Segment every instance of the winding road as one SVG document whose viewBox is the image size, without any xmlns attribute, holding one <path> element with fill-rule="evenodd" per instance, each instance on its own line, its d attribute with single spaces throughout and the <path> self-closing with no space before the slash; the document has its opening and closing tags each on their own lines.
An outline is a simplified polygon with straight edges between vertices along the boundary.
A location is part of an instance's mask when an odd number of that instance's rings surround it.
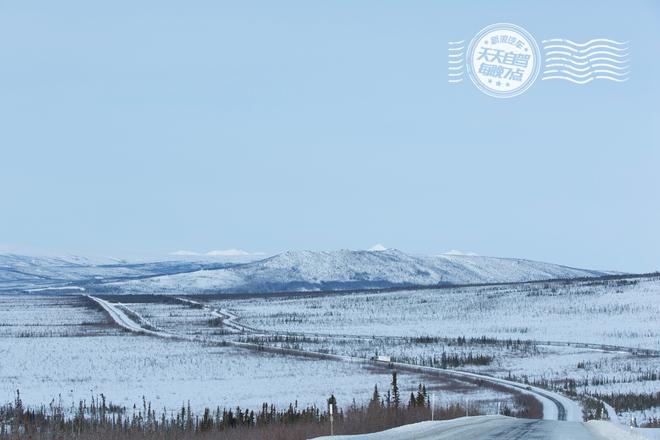
<svg viewBox="0 0 660 440">
<path fill-rule="evenodd" d="M 395 362 L 391 366 L 408 371 L 448 375 L 458 377 L 481 380 L 493 384 L 502 385 L 514 390 L 532 395 L 543 404 L 543 416 L 544 420 L 582 421 L 582 411 L 580 405 L 560 394 L 550 391 L 482 374 Z M 212 342 L 197 336 L 175 334 L 158 329 L 154 330 L 146 329 L 141 326 L 125 313 L 115 304 L 94 296 L 87 295 L 87 297 L 102 307 L 116 324 L 129 331 L 152 336 L 206 343 Z M 323 353 L 305 350 L 288 349 L 244 342 L 225 340 L 223 344 L 242 348 L 290 355 L 294 355 L 373 365 L 373 361 L 364 358 Z M 259 330 L 237 323 L 238 316 L 228 311 L 215 309 L 199 302 L 182 298 L 176 299 L 192 307 L 203 308 L 214 316 L 222 317 L 226 326 L 240 332 L 263 333 Z"/>
<path fill-rule="evenodd" d="M 524 393 L 530 394 L 537 398 L 543 405 L 544 419 L 566 421 L 582 421 L 582 411 L 579 404 L 559 394 L 536 387 L 529 386 L 512 381 L 481 374 L 433 367 L 420 366 L 406 363 L 395 362 L 390 364 L 401 370 L 429 373 L 439 373 L 461 377 L 482 380 L 515 389 Z M 219 310 L 197 301 L 179 297 L 177 300 L 185 304 L 201 308 L 216 316 L 222 317 L 226 326 L 242 332 L 279 336 L 283 335 L 272 331 L 246 326 L 238 322 L 239 317 L 234 313 L 223 309 Z M 310 351 L 304 351 L 305 355 L 316 355 L 337 360 L 357 362 L 371 362 L 362 358 L 324 354 Z M 287 332 L 283 336 L 328 337 L 334 337 L 330 335 L 314 334 L 299 332 Z M 368 339 L 364 336 L 339 335 L 338 338 L 353 338 Z M 293 352 L 286 348 L 288 354 L 303 354 Z M 293 350 L 297 352 L 302 350 Z"/>
</svg>

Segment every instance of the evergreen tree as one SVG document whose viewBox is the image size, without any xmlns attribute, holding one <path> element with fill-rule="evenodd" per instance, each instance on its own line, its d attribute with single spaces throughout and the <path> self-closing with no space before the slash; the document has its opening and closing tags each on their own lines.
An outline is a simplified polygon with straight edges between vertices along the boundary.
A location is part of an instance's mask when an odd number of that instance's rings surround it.
<svg viewBox="0 0 660 440">
<path fill-rule="evenodd" d="M 374 409 L 380 406 L 381 404 L 381 399 L 380 394 L 378 390 L 377 383 L 374 388 L 374 393 L 373 391 L 372 397 L 369 404 L 369 409 Z"/>
<path fill-rule="evenodd" d="M 398 409 L 400 406 L 401 401 L 400 400 L 400 396 L 399 389 L 397 381 L 397 373 L 395 370 L 392 374 L 392 384 L 391 382 L 392 390 L 392 401 L 394 408 Z"/>
<path fill-rule="evenodd" d="M 213 426 L 213 420 L 210 414 L 210 412 L 209 408 L 205 408 L 204 411 L 202 419 L 199 426 L 200 430 L 200 431 L 205 432 L 211 430 Z"/>
<path fill-rule="evenodd" d="M 426 398 L 427 392 L 426 394 L 426 389 L 424 385 L 420 384 L 418 388 L 416 399 L 416 406 L 423 407 L 425 406 Z"/>
</svg>

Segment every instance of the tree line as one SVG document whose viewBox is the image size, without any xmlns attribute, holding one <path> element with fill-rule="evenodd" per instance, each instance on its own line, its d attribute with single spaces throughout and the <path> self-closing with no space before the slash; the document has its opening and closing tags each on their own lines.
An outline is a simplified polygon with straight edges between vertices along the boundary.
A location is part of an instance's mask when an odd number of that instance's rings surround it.
<svg viewBox="0 0 660 440">
<path fill-rule="evenodd" d="M 354 401 L 342 407 L 334 395 L 330 396 L 324 409 L 314 406 L 299 407 L 297 401 L 281 409 L 274 404 L 265 403 L 257 410 L 240 408 L 206 408 L 197 414 L 187 402 L 178 411 L 155 410 L 147 400 L 143 398 L 142 407 L 134 406 L 132 410 L 107 402 L 105 395 L 80 402 L 77 406 L 67 408 L 56 402 L 33 409 L 24 404 L 18 391 L 13 402 L 0 406 L 0 439 L 58 440 L 63 439 L 90 440 L 122 440 L 141 439 L 150 440 L 191 439 L 300 440 L 328 434 L 330 419 L 329 407 L 333 406 L 334 434 L 358 434 L 383 430 L 406 424 L 429 420 L 431 416 L 430 398 L 424 383 L 404 401 L 398 382 L 397 372 L 393 372 L 390 387 L 382 394 L 376 385 L 371 398 L 366 405 L 359 405 Z M 436 406 L 434 415 L 437 420 L 456 418 L 465 414 L 465 408 L 459 404 Z M 476 408 L 470 408 L 470 414 L 477 414 Z"/>
</svg>

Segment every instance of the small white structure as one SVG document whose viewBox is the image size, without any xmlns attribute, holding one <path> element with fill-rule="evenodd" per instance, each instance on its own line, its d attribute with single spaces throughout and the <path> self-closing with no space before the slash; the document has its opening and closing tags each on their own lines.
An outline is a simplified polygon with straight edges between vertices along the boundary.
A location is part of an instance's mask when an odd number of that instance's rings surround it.
<svg viewBox="0 0 660 440">
<path fill-rule="evenodd" d="M 375 356 L 371 358 L 373 361 L 386 363 L 390 363 L 391 361 L 391 360 L 390 356 L 378 355 L 380 356 Z"/>
</svg>

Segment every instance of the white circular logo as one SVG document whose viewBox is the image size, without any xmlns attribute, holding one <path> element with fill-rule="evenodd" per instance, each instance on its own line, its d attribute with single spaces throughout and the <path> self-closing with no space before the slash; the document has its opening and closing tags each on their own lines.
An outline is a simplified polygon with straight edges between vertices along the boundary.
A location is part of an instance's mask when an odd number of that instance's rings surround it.
<svg viewBox="0 0 660 440">
<path fill-rule="evenodd" d="M 521 94 L 531 86 L 539 74 L 541 61 L 540 50 L 535 40 L 526 30 L 513 24 L 499 23 L 484 28 L 474 37 L 468 48 L 466 59 L 467 68 L 472 81 L 481 91 L 491 96 L 502 98 L 508 98 Z"/>
</svg>

